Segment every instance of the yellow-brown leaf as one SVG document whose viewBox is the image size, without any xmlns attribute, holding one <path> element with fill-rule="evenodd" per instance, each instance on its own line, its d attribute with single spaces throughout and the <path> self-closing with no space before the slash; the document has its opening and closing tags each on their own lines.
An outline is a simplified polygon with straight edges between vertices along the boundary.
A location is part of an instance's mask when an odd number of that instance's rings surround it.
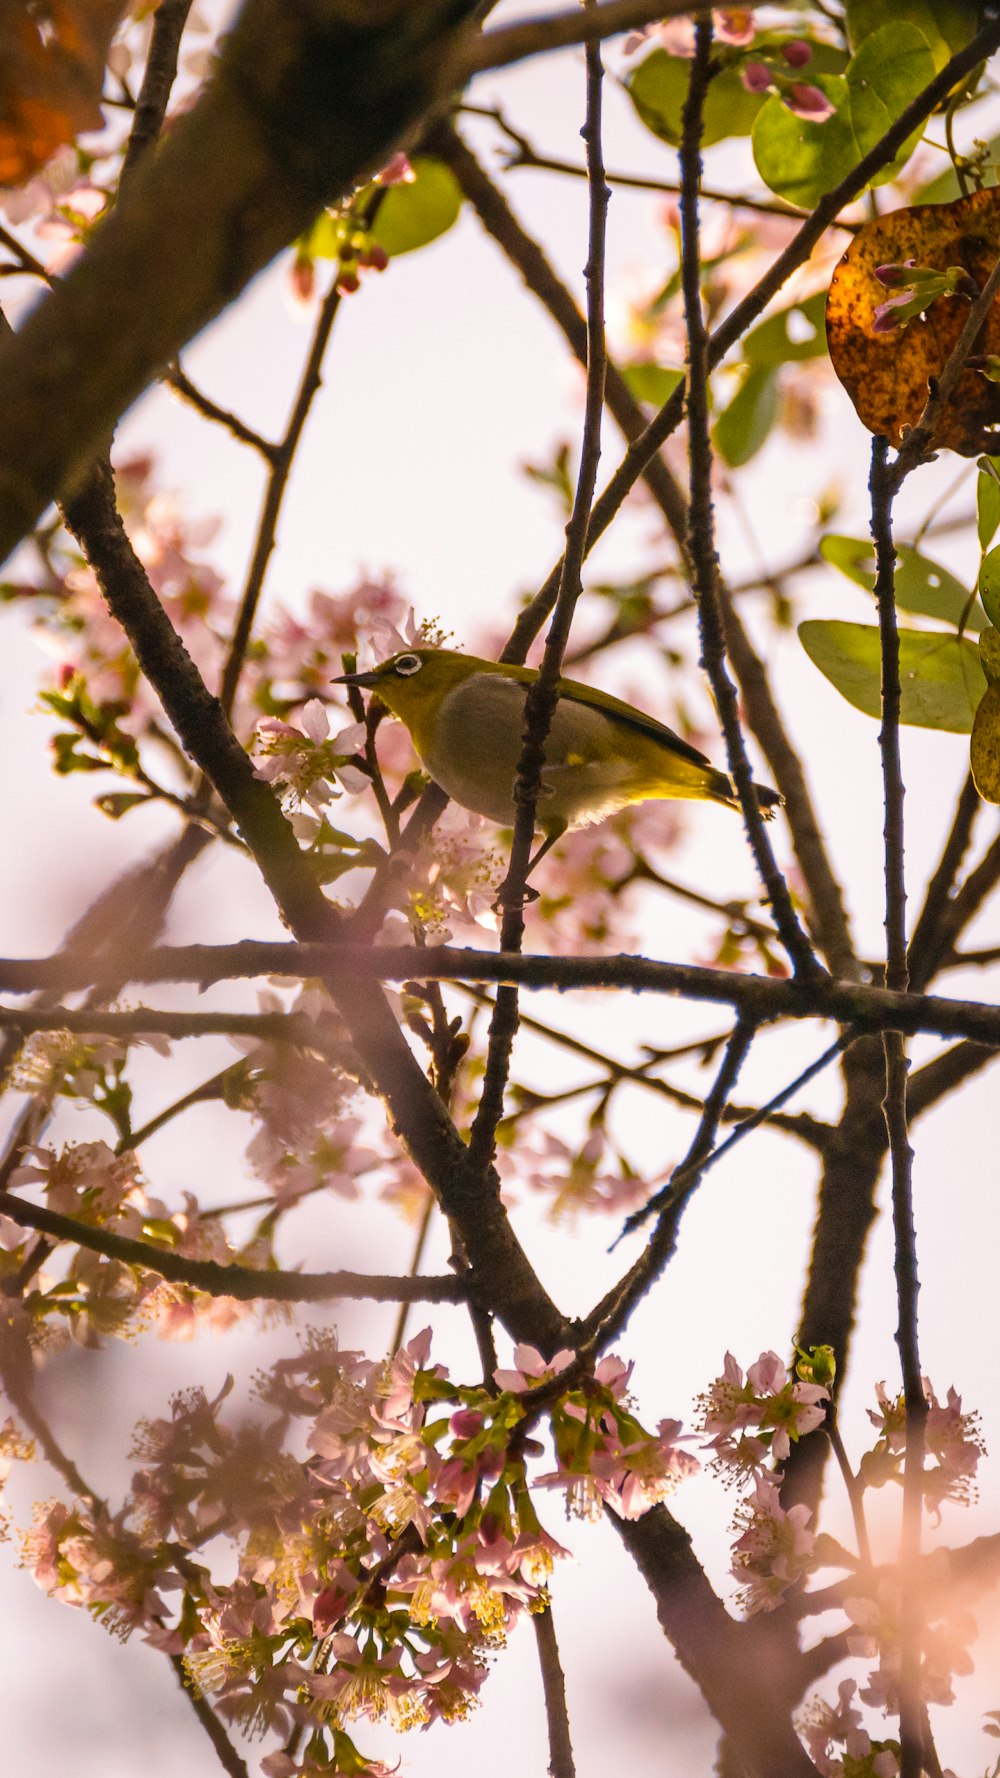
<svg viewBox="0 0 1000 1778">
<path fill-rule="evenodd" d="M 834 273 L 827 308 L 827 332 L 832 364 L 865 426 L 899 446 L 904 429 L 918 423 L 927 401 L 929 379 L 940 375 L 968 315 L 969 298 L 958 295 L 940 296 L 925 313 L 882 335 L 874 331 L 875 310 L 890 294 L 874 275 L 877 266 L 912 262 L 944 272 L 950 266 L 962 266 L 981 288 L 1000 255 L 1000 188 L 991 188 L 946 205 L 927 205 L 895 211 L 861 227 Z M 966 368 L 940 417 L 933 443 L 967 456 L 997 450 L 998 436 L 988 429 L 1000 426 L 1000 387 L 975 370 Z M 1000 302 L 995 303 L 974 348 L 977 354 L 1000 354 Z"/>
<path fill-rule="evenodd" d="M 5 0 L 0 2 L 0 186 L 18 186 L 32 176 L 59 147 L 84 130 L 100 128 L 103 120 L 100 103 L 106 57 L 113 32 L 125 8 L 125 0 Z"/>
</svg>

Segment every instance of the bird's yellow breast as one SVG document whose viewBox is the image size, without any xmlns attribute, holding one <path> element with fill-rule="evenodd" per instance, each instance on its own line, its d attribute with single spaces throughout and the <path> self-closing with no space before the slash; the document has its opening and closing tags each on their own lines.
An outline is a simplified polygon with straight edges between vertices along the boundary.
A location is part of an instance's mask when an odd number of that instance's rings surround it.
<svg viewBox="0 0 1000 1778">
<path fill-rule="evenodd" d="M 565 696 L 557 704 L 545 749 L 546 759 L 536 817 L 538 827 L 547 831 L 593 823 L 634 801 L 657 796 L 706 796 L 713 772 L 593 706 Z M 452 799 L 500 824 L 510 825 L 514 818 L 513 788 L 523 743 L 526 684 L 497 673 L 472 673 L 452 686 L 436 705 L 402 711 L 426 770 Z"/>
</svg>

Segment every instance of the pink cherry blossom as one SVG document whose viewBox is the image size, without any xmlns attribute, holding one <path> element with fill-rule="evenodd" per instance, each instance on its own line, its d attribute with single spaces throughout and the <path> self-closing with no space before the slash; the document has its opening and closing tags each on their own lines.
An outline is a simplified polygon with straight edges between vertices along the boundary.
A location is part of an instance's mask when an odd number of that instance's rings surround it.
<svg viewBox="0 0 1000 1778">
<path fill-rule="evenodd" d="M 524 1393 L 541 1383 L 557 1377 L 574 1362 L 575 1355 L 571 1350 L 563 1349 L 554 1354 L 551 1360 L 546 1361 L 537 1349 L 525 1343 L 519 1343 L 514 1350 L 515 1369 L 497 1369 L 494 1373 L 494 1380 L 499 1388 L 514 1393 Z"/>
<path fill-rule="evenodd" d="M 756 34 L 756 28 L 752 9 L 748 7 L 733 6 L 716 9 L 712 14 L 715 38 L 720 42 L 735 47 L 745 47 L 752 42 Z"/>
<path fill-rule="evenodd" d="M 809 1526 L 810 1510 L 801 1503 L 786 1511 L 781 1504 L 777 1486 L 768 1476 L 757 1475 L 752 1496 L 736 1512 L 736 1526 L 742 1528 L 734 1546 L 732 1572 L 741 1583 L 740 1598 L 748 1615 L 776 1608 L 788 1588 L 809 1571 L 815 1536 Z"/>
</svg>

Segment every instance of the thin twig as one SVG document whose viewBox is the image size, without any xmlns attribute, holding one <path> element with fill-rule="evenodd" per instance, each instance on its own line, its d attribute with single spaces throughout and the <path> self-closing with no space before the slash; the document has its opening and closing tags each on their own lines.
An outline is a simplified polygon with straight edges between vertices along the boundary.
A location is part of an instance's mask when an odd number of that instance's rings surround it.
<svg viewBox="0 0 1000 1778">
<path fill-rule="evenodd" d="M 854 981 L 861 977 L 840 885 L 834 870 L 806 778 L 800 749 L 792 743 L 773 694 L 770 678 L 745 629 L 731 593 L 720 587 L 728 654 L 738 681 L 746 721 L 762 750 L 784 802 L 784 812 L 794 851 L 810 898 L 810 928 L 832 971 Z"/>
<path fill-rule="evenodd" d="M 631 1315 L 665 1268 L 675 1249 L 681 1216 L 717 1152 L 714 1146 L 722 1116 L 757 1031 L 755 1022 L 739 1017 L 733 1029 L 711 1090 L 707 1097 L 699 1123 L 683 1162 L 674 1170 L 669 1185 L 651 1201 L 649 1209 L 659 1211 L 656 1227 L 642 1255 L 586 1318 L 583 1348 L 594 1352 L 609 1345 L 621 1333 Z M 623 1233 L 635 1224 L 636 1218 L 628 1218 Z"/>
<path fill-rule="evenodd" d="M 404 1278 L 339 1271 L 326 1273 L 290 1273 L 191 1259 L 150 1242 L 129 1238 L 30 1203 L 5 1190 L 0 1190 L 0 1211 L 20 1226 L 40 1229 L 59 1239 L 158 1274 L 167 1280 L 215 1295 L 245 1301 L 259 1300 L 319 1302 L 340 1298 L 367 1298 L 378 1301 L 465 1302 L 469 1291 L 460 1277 Z"/>
<path fill-rule="evenodd" d="M 905 921 L 904 798 L 900 748 L 900 718 L 901 696 L 898 629 L 896 619 L 894 570 L 896 554 L 892 536 L 892 508 L 896 476 L 888 470 L 888 439 L 878 436 L 873 440 L 871 476 L 872 526 L 877 568 L 874 593 L 878 610 L 881 648 L 881 698 L 882 720 L 879 739 L 882 760 L 884 795 L 886 986 L 892 990 L 905 992 L 908 986 Z"/>
<path fill-rule="evenodd" d="M 693 589 L 698 602 L 702 661 L 711 685 L 726 743 L 729 767 L 738 793 L 752 853 L 774 914 L 781 940 L 791 959 L 797 976 L 814 976 L 821 967 L 793 908 L 791 897 L 766 834 L 744 742 L 735 688 L 728 675 L 712 502 L 712 455 L 709 408 L 709 345 L 701 294 L 699 195 L 704 104 L 712 76 L 712 23 L 709 17 L 698 22 L 688 92 L 682 112 L 681 179 L 681 269 L 689 358 L 687 411 L 690 472 L 689 550 L 693 569 Z"/>
<path fill-rule="evenodd" d="M 699 1163 L 699 1176 L 720 1160 L 752 1131 L 771 1121 L 777 1111 L 799 1090 L 822 1072 L 856 1040 L 857 1033 L 848 1031 L 802 1070 L 766 1103 L 739 1120 L 730 1135 Z M 681 1187 L 687 1192 L 687 1163 L 672 1175 L 670 1181 L 643 1206 L 627 1218 L 622 1230 L 622 1237 L 641 1225 L 652 1215 L 662 1211 L 676 1198 Z"/>
<path fill-rule="evenodd" d="M 460 108 L 461 114 L 484 117 L 495 123 L 514 145 L 513 151 L 504 151 L 504 171 L 513 171 L 523 168 L 554 172 L 580 179 L 587 179 L 587 168 L 583 165 L 539 154 L 529 140 L 509 122 L 499 107 L 463 103 Z M 701 195 L 705 200 L 722 203 L 734 208 L 781 216 L 800 222 L 806 213 L 780 199 L 765 200 L 746 195 L 736 195 L 702 185 Z M 606 170 L 605 176 L 609 186 L 668 195 L 680 193 L 680 183 Z M 841 224 L 848 232 L 854 232 L 857 225 Z"/>
<path fill-rule="evenodd" d="M 285 431 L 280 441 L 270 452 L 270 471 L 261 510 L 254 547 L 219 691 L 219 699 L 227 718 L 231 714 L 269 561 L 276 542 L 276 529 L 296 452 L 314 399 L 320 388 L 322 362 L 341 300 L 341 294 L 335 281 L 321 304 L 310 349 Z"/>
<path fill-rule="evenodd" d="M 239 441 L 257 450 L 268 463 L 273 463 L 277 446 L 245 423 L 239 416 L 215 402 L 197 388 L 177 360 L 164 374 L 164 381 L 182 398 L 208 419 L 224 427 Z"/>
<path fill-rule="evenodd" d="M 550 1778 L 575 1778 L 575 1765 L 571 1740 L 565 1681 L 552 1614 L 551 1600 L 541 1610 L 532 1614 L 532 1619 L 541 1674 L 548 1732 Z"/>
<path fill-rule="evenodd" d="M 913 985 L 922 987 L 937 970 L 958 959 L 954 947 L 959 936 L 979 911 L 986 899 L 1000 882 L 1000 836 L 996 836 L 961 886 L 941 908 L 933 937 L 927 933 L 919 956 L 920 974 Z M 988 962 L 993 960 L 989 951 L 971 954 L 970 960 Z"/>
<path fill-rule="evenodd" d="M 545 757 L 545 746 L 557 705 L 562 664 L 580 591 L 587 530 L 599 463 L 607 361 L 604 322 L 604 290 L 608 189 L 604 180 L 601 132 L 603 69 L 599 45 L 589 43 L 586 51 L 587 99 L 584 133 L 590 186 L 588 257 L 585 272 L 587 291 L 587 382 L 580 464 L 572 513 L 567 528 L 563 571 L 539 675 L 529 688 L 525 701 L 523 744 L 514 788 L 515 823 L 507 876 L 499 895 L 503 906 L 500 941 L 503 950 L 520 951 L 524 929 L 524 888 L 528 872 Z M 481 1172 L 492 1159 L 519 1012 L 515 987 L 499 988 L 490 1029 L 482 1095 L 469 1140 L 470 1168 Z"/>
<path fill-rule="evenodd" d="M 430 1193 L 422 1212 L 408 1274 L 409 1278 L 415 1279 L 418 1275 L 434 1210 L 436 1206 L 434 1197 Z M 402 1346 L 404 1341 L 411 1298 L 402 1298 L 390 1345 L 390 1353 L 393 1357 Z"/>
<path fill-rule="evenodd" d="M 181 1656 L 177 1654 L 170 1654 L 168 1658 L 179 1684 L 187 1697 L 197 1718 L 207 1735 L 224 1771 L 232 1778 L 250 1778 L 248 1768 L 230 1741 L 217 1715 L 189 1673 Z"/>
<path fill-rule="evenodd" d="M 897 1336 L 906 1405 L 906 1450 L 903 1480 L 903 1521 L 900 1545 L 901 1595 L 900 1632 L 900 1778 L 919 1778 L 923 1768 L 923 1721 L 919 1683 L 922 1643 L 923 1609 L 916 1590 L 916 1568 L 920 1554 L 923 1507 L 923 1465 L 927 1404 L 924 1394 L 919 1353 L 917 1305 L 919 1282 L 912 1194 L 912 1158 L 907 1119 L 907 1062 L 904 1038 L 898 1031 L 883 1032 L 886 1078 L 884 1108 L 891 1160 L 895 1269 L 898 1316 Z M 892 534 L 892 498 L 900 483 L 900 457 L 889 471 L 887 438 L 877 436 L 873 443 L 871 480 L 872 526 L 877 568 L 875 594 L 878 607 L 881 650 L 882 722 L 880 732 L 884 789 L 886 980 L 889 989 L 906 992 L 908 984 L 905 921 L 904 787 L 902 778 L 899 735 L 901 691 L 894 580 L 895 550 Z"/>
<path fill-rule="evenodd" d="M 160 0 L 153 18 L 149 49 L 123 160 L 118 189 L 119 202 L 128 197 L 136 171 L 159 138 L 176 75 L 180 43 L 193 0 Z"/>
<path fill-rule="evenodd" d="M 43 263 L 32 254 L 5 225 L 0 224 L 0 243 L 15 256 L 18 263 L 16 268 L 9 268 L 39 277 L 46 283 L 51 283 L 51 277 Z"/>
<path fill-rule="evenodd" d="M 60 1006 L 24 1009 L 0 1006 L 0 1029 L 7 1028 L 26 1036 L 36 1032 L 68 1032 L 89 1035 L 131 1036 L 160 1035 L 178 1040 L 211 1035 L 258 1038 L 267 1042 L 288 1043 L 342 1060 L 345 1048 L 306 1015 L 289 1014 L 190 1013 L 140 1007 L 115 1012 Z"/>
<path fill-rule="evenodd" d="M 864 1569 L 870 1572 L 872 1565 L 871 1549 L 865 1513 L 864 1499 L 865 1487 L 852 1468 L 839 1430 L 836 1403 L 831 1399 L 827 1407 L 824 1429 L 834 1452 L 851 1508 L 860 1559 Z"/>
<path fill-rule="evenodd" d="M 817 242 L 845 205 L 855 200 L 867 187 L 872 178 L 890 162 L 907 138 L 951 91 L 954 85 L 1000 45 L 1000 20 L 991 20 L 942 68 L 843 180 L 826 195 L 758 282 L 720 324 L 709 340 L 708 369 L 713 369 L 760 315 L 797 267 L 808 258 Z M 631 444 L 593 507 L 587 539 L 588 554 L 608 528 L 648 464 L 683 419 L 687 389 L 682 382 L 651 421 L 642 436 Z M 552 606 L 559 579 L 558 564 L 518 619 L 503 658 L 522 661 Z"/>
</svg>

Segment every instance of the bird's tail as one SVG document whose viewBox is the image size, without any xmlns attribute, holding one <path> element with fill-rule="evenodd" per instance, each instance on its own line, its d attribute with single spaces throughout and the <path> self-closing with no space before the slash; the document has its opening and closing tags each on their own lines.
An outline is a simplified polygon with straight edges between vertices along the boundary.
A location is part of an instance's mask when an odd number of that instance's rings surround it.
<svg viewBox="0 0 1000 1778">
<path fill-rule="evenodd" d="M 734 782 L 728 774 L 715 770 L 712 774 L 712 794 L 720 801 L 738 810 L 740 806 L 739 798 Z M 776 811 L 783 804 L 784 798 L 773 789 L 756 783 L 754 788 L 762 817 L 766 820 L 772 819 Z"/>
</svg>

